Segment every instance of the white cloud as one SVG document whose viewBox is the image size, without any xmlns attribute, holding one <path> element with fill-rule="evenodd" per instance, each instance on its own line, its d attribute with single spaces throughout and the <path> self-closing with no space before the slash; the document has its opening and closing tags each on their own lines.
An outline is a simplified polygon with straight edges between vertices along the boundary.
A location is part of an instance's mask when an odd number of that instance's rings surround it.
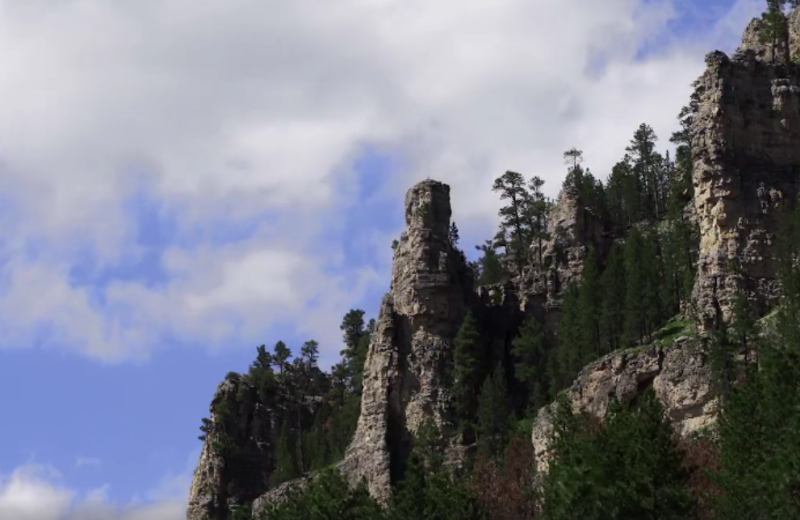
<svg viewBox="0 0 800 520">
<path fill-rule="evenodd" d="M 147 493 L 148 501 L 133 500 L 123 506 L 109 502 L 107 485 L 81 494 L 65 486 L 58 471 L 47 465 L 26 465 L 18 468 L 8 475 L 0 475 L 0 518 L 18 520 L 185 520 L 186 498 L 192 474 L 166 475 L 155 489 Z"/>
<path fill-rule="evenodd" d="M 289 320 L 324 339 L 338 337 L 338 318 L 369 289 L 387 282 L 370 270 L 331 276 L 331 270 L 341 270 L 342 248 L 326 239 L 342 210 L 352 203 L 352 163 L 367 144 L 401 157 L 407 168 L 387 181 L 396 203 L 385 211 L 400 211 L 402 194 L 413 181 L 429 176 L 452 183 L 456 216 L 463 230 L 493 221 L 498 202 L 488 188 L 493 177 L 508 168 L 548 179 L 551 195 L 558 188 L 563 170 L 561 151 L 576 145 L 584 150 L 590 168 L 602 175 L 617 160 L 636 125 L 646 120 L 666 142 L 711 43 L 727 42 L 760 7 L 752 0 L 741 0 L 716 29 L 698 37 L 671 41 L 668 48 L 644 60 L 636 60 L 637 50 L 655 35 L 662 35 L 675 11 L 668 2 L 563 0 L 368 0 L 301 0 L 267 3 L 254 0 L 140 0 L 134 3 L 105 0 L 0 1 L 0 97 L 8 101 L 0 105 L 0 216 L 5 291 L 0 296 L 3 344 L 56 343 L 105 360 L 143 359 L 165 334 L 215 347 L 265 330 L 271 323 Z M 162 260 L 172 280 L 155 288 L 138 280 L 114 281 L 99 295 L 70 281 L 70 274 L 87 248 L 107 264 L 137 254 L 134 224 L 125 210 L 125 199 L 142 188 L 178 217 L 181 231 L 237 223 L 268 213 L 261 230 L 239 244 L 218 246 L 209 241 L 194 249 L 172 246 Z"/>
</svg>

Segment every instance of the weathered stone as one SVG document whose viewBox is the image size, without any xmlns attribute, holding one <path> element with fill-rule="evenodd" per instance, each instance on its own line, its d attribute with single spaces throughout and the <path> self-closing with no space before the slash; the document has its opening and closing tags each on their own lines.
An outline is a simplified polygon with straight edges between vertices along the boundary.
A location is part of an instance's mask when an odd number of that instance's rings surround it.
<svg viewBox="0 0 800 520">
<path fill-rule="evenodd" d="M 195 471 L 190 493 L 186 520 L 229 520 L 232 507 L 249 503 L 269 489 L 269 478 L 275 467 L 272 440 L 275 436 L 274 414 L 257 401 L 254 387 L 241 378 L 232 378 L 220 383 L 211 404 L 211 427 L 202 450 L 198 466 Z M 217 445 L 223 435 L 228 435 L 235 450 L 235 455 L 223 456 Z M 228 413 L 224 413 L 223 408 L 227 408 Z"/>
<path fill-rule="evenodd" d="M 568 398 L 575 412 L 584 411 L 600 419 L 604 418 L 612 401 L 630 402 L 649 388 L 653 388 L 677 432 L 684 435 L 713 424 L 716 411 L 716 401 L 710 385 L 710 372 L 702 341 L 695 338 L 678 338 L 670 348 L 660 347 L 643 348 L 639 350 L 613 353 L 586 366 L 580 373 L 567 392 Z M 534 424 L 532 435 L 538 470 L 546 471 L 550 453 L 551 438 L 553 430 L 552 420 L 555 404 L 540 409 Z"/>
<path fill-rule="evenodd" d="M 438 181 L 426 180 L 411 188 L 405 198 L 406 231 L 402 235 L 395 251 L 390 294 L 383 301 L 375 333 L 366 358 L 363 382 L 362 408 L 356 432 L 340 468 L 352 483 L 365 479 L 371 495 L 381 501 L 387 501 L 391 484 L 402 461 L 411 448 L 412 436 L 429 417 L 447 433 L 449 424 L 447 409 L 449 398 L 443 380 L 446 368 L 452 357 L 452 341 L 473 297 L 472 278 L 464 259 L 452 246 L 448 237 L 451 212 L 449 186 Z"/>
<path fill-rule="evenodd" d="M 697 276 L 693 297 L 703 326 L 707 328 L 730 318 L 733 300 L 743 291 L 750 296 L 753 311 L 760 317 L 773 306 L 778 295 L 774 261 L 774 245 L 781 205 L 797 195 L 800 166 L 800 78 L 797 65 L 789 67 L 770 64 L 757 36 L 760 21 L 753 21 L 745 32 L 743 47 L 731 58 L 719 51 L 711 53 L 706 57 L 707 69 L 698 81 L 694 95 L 695 108 L 690 132 L 694 158 L 694 201 L 701 238 Z M 793 46 L 799 45 L 797 38 L 800 16 L 797 10 L 792 14 Z"/>
<path fill-rule="evenodd" d="M 608 231 L 606 223 L 577 198 L 562 190 L 550 213 L 547 226 L 550 237 L 541 244 L 535 243 L 531 245 L 531 265 L 525 269 L 522 276 L 516 279 L 521 307 L 529 315 L 540 314 L 546 328 L 554 337 L 557 330 L 563 293 L 571 284 L 579 282 L 581 278 L 590 247 L 594 248 L 601 262 L 605 259 L 613 242 L 613 238 Z"/>
</svg>

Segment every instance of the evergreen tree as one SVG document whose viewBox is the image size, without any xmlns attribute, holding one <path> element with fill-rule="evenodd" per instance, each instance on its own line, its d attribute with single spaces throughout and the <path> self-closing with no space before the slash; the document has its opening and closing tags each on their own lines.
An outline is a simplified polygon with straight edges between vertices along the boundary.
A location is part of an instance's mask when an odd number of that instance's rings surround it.
<svg viewBox="0 0 800 520">
<path fill-rule="evenodd" d="M 287 481 L 292 480 L 302 475 L 297 457 L 298 453 L 295 441 L 295 437 L 290 430 L 288 422 L 285 419 L 282 424 L 276 452 L 276 467 L 271 479 L 271 483 L 273 487 Z"/>
<path fill-rule="evenodd" d="M 495 458 L 502 454 L 508 440 L 510 431 L 511 411 L 507 391 L 506 377 L 502 365 L 498 365 L 493 374 L 486 378 L 479 396 L 476 427 L 479 452 Z"/>
<path fill-rule="evenodd" d="M 551 204 L 542 191 L 544 181 L 540 178 L 535 176 L 529 180 L 529 197 L 526 212 L 526 218 L 529 223 L 528 225 L 531 231 L 530 239 L 536 246 L 538 265 L 542 266 L 543 241 L 550 238 L 547 227 L 547 220 Z"/>
<path fill-rule="evenodd" d="M 363 369 L 368 348 L 370 332 L 365 325 L 364 317 L 365 311 L 358 309 L 351 309 L 343 318 L 340 329 L 343 333 L 343 339 L 345 347 L 340 353 L 349 372 L 349 385 L 352 391 L 360 395 L 361 391 L 361 382 L 363 375 Z"/>
<path fill-rule="evenodd" d="M 449 233 L 449 237 L 450 243 L 453 248 L 456 248 L 458 245 L 460 237 L 458 228 L 455 222 L 452 222 L 450 226 Z"/>
<path fill-rule="evenodd" d="M 292 356 L 291 351 L 284 342 L 278 341 L 275 346 L 273 352 L 272 360 L 278 367 L 280 372 L 283 373 L 287 366 L 289 360 Z"/>
<path fill-rule="evenodd" d="M 367 487 L 362 483 L 352 488 L 338 470 L 334 468 L 329 468 L 322 471 L 313 478 L 306 489 L 302 490 L 295 488 L 290 492 L 287 501 L 273 504 L 259 520 L 380 520 L 384 518 L 384 512 L 378 503 L 370 497 Z"/>
<path fill-rule="evenodd" d="M 602 338 L 601 342 L 602 348 L 599 354 L 603 355 L 621 348 L 622 344 L 623 326 L 625 315 L 626 287 L 626 271 L 622 248 L 615 244 L 612 248 L 608 258 L 606 267 L 601 277 L 600 284 L 602 288 L 603 296 L 600 324 Z"/>
<path fill-rule="evenodd" d="M 476 246 L 476 250 L 480 251 L 482 255 L 473 266 L 476 272 L 477 285 L 489 285 L 499 283 L 505 281 L 508 276 L 492 241 L 488 239 L 483 245 Z"/>
<path fill-rule="evenodd" d="M 579 290 L 577 306 L 578 340 L 575 370 L 579 371 L 580 367 L 597 358 L 601 350 L 600 343 L 600 331 L 599 312 L 602 307 L 602 287 L 600 283 L 600 275 L 597 256 L 594 248 L 590 247 L 585 263 Z"/>
<path fill-rule="evenodd" d="M 482 347 L 482 343 L 478 328 L 478 324 L 473 314 L 468 312 L 454 340 L 453 381 L 452 393 L 455 399 L 455 411 L 457 415 L 460 429 L 465 436 L 471 438 L 474 418 L 477 406 L 477 394 L 479 381 L 478 364 Z"/>
<path fill-rule="evenodd" d="M 544 482 L 545 518 L 555 520 L 579 518 L 615 519 L 682 519 L 690 517 L 693 506 L 688 488 L 689 475 L 682 463 L 682 456 L 674 441 L 674 434 L 654 393 L 650 391 L 644 394 L 632 409 L 615 402 L 610 408 L 605 425 L 600 425 L 587 416 L 572 413 L 570 404 L 562 398 L 557 405 L 554 423 L 554 458 Z"/>
<path fill-rule="evenodd" d="M 648 334 L 648 310 L 642 302 L 642 296 L 646 293 L 649 283 L 647 279 L 648 273 L 647 266 L 643 264 L 646 260 L 644 239 L 638 229 L 633 228 L 626 239 L 624 253 L 626 276 L 625 314 L 622 344 L 626 347 L 632 346 Z"/>
<path fill-rule="evenodd" d="M 580 327 L 580 291 L 576 285 L 572 284 L 564 292 L 561 309 L 561 317 L 558 327 L 558 344 L 555 354 L 550 356 L 549 365 L 551 384 L 550 393 L 554 394 L 558 391 L 570 385 L 581 366 L 582 338 Z"/>
<path fill-rule="evenodd" d="M 762 15 L 762 28 L 759 35 L 760 43 L 770 45 L 772 58 L 773 63 L 777 61 L 778 48 L 782 51 L 782 57 L 783 63 L 788 64 L 791 62 L 789 37 L 790 35 L 788 19 L 784 11 L 785 6 L 796 7 L 800 4 L 800 0 L 767 0 L 767 9 Z"/>
<path fill-rule="evenodd" d="M 501 200 L 508 201 L 507 205 L 502 207 L 498 212 L 501 219 L 501 228 L 496 239 L 504 244 L 508 255 L 513 262 L 515 271 L 520 274 L 528 259 L 528 250 L 533 239 L 530 224 L 531 207 L 532 201 L 523 176 L 518 172 L 508 171 L 500 177 L 495 180 L 493 185 L 492 190 L 500 193 Z"/>
<path fill-rule="evenodd" d="M 515 378 L 525 385 L 528 393 L 527 406 L 532 410 L 536 410 L 549 401 L 549 383 L 546 371 L 548 350 L 547 338 L 540 322 L 535 316 L 530 316 L 523 324 L 517 337 L 512 342 L 513 347 L 512 352 L 515 358 Z"/>
<path fill-rule="evenodd" d="M 637 180 L 638 199 L 643 202 L 646 209 L 645 217 L 659 219 L 664 213 L 663 202 L 665 198 L 663 190 L 664 183 L 662 177 L 662 157 L 654 150 L 657 139 L 653 128 L 643 122 L 637 129 L 627 149 L 632 168 Z"/>
</svg>

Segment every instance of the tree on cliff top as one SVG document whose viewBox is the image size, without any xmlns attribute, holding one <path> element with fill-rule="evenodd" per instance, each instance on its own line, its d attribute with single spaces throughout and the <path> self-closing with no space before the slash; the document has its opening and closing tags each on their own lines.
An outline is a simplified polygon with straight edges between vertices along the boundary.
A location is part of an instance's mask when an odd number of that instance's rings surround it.
<svg viewBox="0 0 800 520">
<path fill-rule="evenodd" d="M 783 54 L 783 62 L 788 65 L 791 61 L 789 39 L 790 34 L 788 20 L 784 10 L 787 7 L 795 8 L 800 6 L 800 0 L 767 0 L 767 10 L 762 14 L 762 18 L 763 25 L 759 35 L 759 41 L 763 44 L 769 44 L 771 47 L 772 61 L 775 62 L 778 47 L 780 46 Z"/>
</svg>

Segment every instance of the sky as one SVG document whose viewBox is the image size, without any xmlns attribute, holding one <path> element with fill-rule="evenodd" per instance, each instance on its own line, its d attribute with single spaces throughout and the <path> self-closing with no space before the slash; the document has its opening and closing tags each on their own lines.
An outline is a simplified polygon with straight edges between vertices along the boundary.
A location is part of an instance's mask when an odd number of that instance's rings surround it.
<svg viewBox="0 0 800 520">
<path fill-rule="evenodd" d="M 492 179 L 509 169 L 544 178 L 547 195 L 555 196 L 565 173 L 562 152 L 574 146 L 583 149 L 587 167 L 603 178 L 621 156 L 636 127 L 644 121 L 654 127 L 664 149 L 709 50 L 733 51 L 748 20 L 763 11 L 761 0 L 425 0 L 136 0 L 0 0 L 0 183 L 0 403 L 4 420 L 0 448 L 0 520 L 176 520 L 184 518 L 188 487 L 200 453 L 199 428 L 216 387 L 228 371 L 245 371 L 259 345 L 283 341 L 296 349 L 309 338 L 319 340 L 323 366 L 335 361 L 341 348 L 340 318 L 351 308 L 361 308 L 374 318 L 381 296 L 389 289 L 392 239 L 402 232 L 404 191 L 427 176 L 451 184 L 454 215 L 467 250 L 491 235 L 500 202 L 490 189 Z"/>
</svg>

